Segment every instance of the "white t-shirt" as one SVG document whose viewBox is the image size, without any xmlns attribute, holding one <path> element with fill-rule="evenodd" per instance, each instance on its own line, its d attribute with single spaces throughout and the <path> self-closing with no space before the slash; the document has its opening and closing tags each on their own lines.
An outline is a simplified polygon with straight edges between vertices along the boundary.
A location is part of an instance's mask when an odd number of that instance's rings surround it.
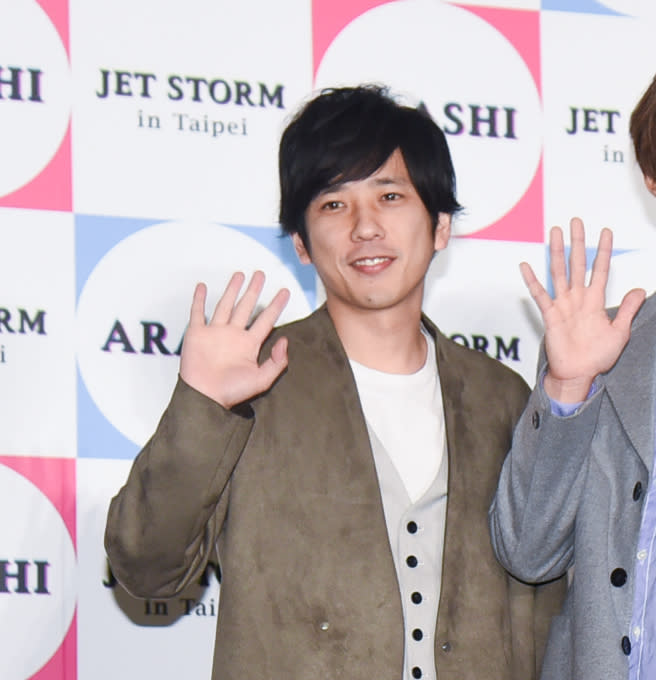
<svg viewBox="0 0 656 680">
<path fill-rule="evenodd" d="M 445 429 L 442 396 L 438 373 L 433 339 L 422 327 L 421 331 L 427 343 L 427 356 L 424 366 L 414 374 L 391 374 L 372 369 L 350 360 L 365 418 L 384 446 L 396 468 L 413 503 L 419 499 L 431 485 L 439 469 L 444 451 Z"/>
</svg>

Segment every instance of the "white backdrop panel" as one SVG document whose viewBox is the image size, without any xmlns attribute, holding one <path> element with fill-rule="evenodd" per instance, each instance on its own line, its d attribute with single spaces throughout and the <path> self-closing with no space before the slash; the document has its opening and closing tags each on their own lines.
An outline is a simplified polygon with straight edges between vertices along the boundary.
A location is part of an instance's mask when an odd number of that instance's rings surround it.
<svg viewBox="0 0 656 680">
<path fill-rule="evenodd" d="M 20 509 L 20 520 L 0 531 L 0 560 L 4 560 L 0 610 L 17 625 L 1 651 L 3 678 L 43 680 L 209 677 L 220 590 L 213 567 L 206 581 L 167 603 L 137 600 L 121 589 L 109 574 L 102 541 L 108 502 L 124 481 L 133 457 L 152 431 L 176 379 L 179 349 L 196 280 L 209 284 L 208 313 L 234 269 L 263 269 L 268 277 L 265 300 L 282 284 L 292 289 L 292 299 L 283 320 L 304 316 L 324 299 L 313 269 L 299 265 L 290 242 L 278 237 L 277 148 L 280 133 L 297 105 L 319 87 L 370 80 L 387 82 L 411 104 L 422 100 L 445 130 L 454 158 L 464 214 L 456 220 L 453 242 L 431 263 L 424 308 L 448 336 L 499 359 L 533 383 L 541 329 L 538 314 L 522 283 L 517 264 L 528 260 L 542 281 L 547 278 L 546 230 L 578 213 L 587 221 L 592 242 L 603 226 L 613 226 L 616 235 L 608 302 L 615 305 L 630 286 L 656 287 L 656 204 L 646 193 L 629 144 L 628 121 L 631 110 L 656 69 L 655 4 L 638 0 L 473 0 L 464 3 L 435 0 L 242 0 L 190 0 L 183 4 L 169 0 L 5 0 L 0 3 L 0 126 L 5 162 L 0 172 L 0 414 L 0 497 L 4 518 Z M 19 593 L 22 570 L 36 592 L 49 572 L 54 595 L 42 622 L 34 613 L 43 592 Z M 53 618 L 35 646 L 27 637 Z"/>
</svg>

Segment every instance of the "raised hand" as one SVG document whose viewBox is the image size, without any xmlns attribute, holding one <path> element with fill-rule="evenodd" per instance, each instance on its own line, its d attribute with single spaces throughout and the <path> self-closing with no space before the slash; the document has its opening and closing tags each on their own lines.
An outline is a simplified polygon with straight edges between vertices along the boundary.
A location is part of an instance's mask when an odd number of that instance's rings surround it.
<svg viewBox="0 0 656 680">
<path fill-rule="evenodd" d="M 611 368 L 617 360 L 629 339 L 631 322 L 645 298 L 644 289 L 633 289 L 624 296 L 615 318 L 611 320 L 605 311 L 605 293 L 612 249 L 612 232 L 608 229 L 602 229 L 589 285 L 585 285 L 586 263 L 584 226 L 580 219 L 575 218 L 570 221 L 571 244 L 568 281 L 562 230 L 558 226 L 552 229 L 550 235 L 551 273 L 555 295 L 553 300 L 539 281 L 530 266 L 524 262 L 520 264 L 523 279 L 542 314 L 545 331 L 545 347 L 549 366 L 543 384 L 549 396 L 562 402 L 571 403 L 582 401 L 586 398 L 595 377 Z"/>
<path fill-rule="evenodd" d="M 289 299 L 289 290 L 281 289 L 271 302 L 258 316 L 251 326 L 247 328 L 247 324 L 262 290 L 265 278 L 262 272 L 256 271 L 241 299 L 237 300 L 245 278 L 241 271 L 233 275 L 209 322 L 205 321 L 206 285 L 197 284 L 193 298 L 189 325 L 185 335 L 181 355 L 180 376 L 189 385 L 228 409 L 267 390 L 287 365 L 287 338 L 280 337 L 273 346 L 270 355 L 262 364 L 258 364 L 258 356 L 262 345 Z"/>
</svg>

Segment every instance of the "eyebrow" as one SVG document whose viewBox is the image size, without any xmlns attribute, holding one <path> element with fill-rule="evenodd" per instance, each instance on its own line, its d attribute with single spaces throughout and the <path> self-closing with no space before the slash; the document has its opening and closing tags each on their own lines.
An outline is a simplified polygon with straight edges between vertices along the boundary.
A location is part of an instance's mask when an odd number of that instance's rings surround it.
<svg viewBox="0 0 656 680">
<path fill-rule="evenodd" d="M 385 186 L 392 185 L 407 186 L 411 184 L 410 181 L 402 176 L 384 176 L 372 178 L 371 176 L 360 180 L 353 180 L 346 182 L 339 182 L 332 184 L 320 191 L 317 197 L 332 193 L 336 193 L 343 189 L 346 185 L 351 183 L 354 181 L 369 181 L 376 186 Z"/>
<path fill-rule="evenodd" d="M 372 180 L 375 185 L 387 185 L 391 184 L 406 185 L 410 184 L 409 180 L 401 176 L 385 176 L 381 177 L 377 177 Z"/>
</svg>

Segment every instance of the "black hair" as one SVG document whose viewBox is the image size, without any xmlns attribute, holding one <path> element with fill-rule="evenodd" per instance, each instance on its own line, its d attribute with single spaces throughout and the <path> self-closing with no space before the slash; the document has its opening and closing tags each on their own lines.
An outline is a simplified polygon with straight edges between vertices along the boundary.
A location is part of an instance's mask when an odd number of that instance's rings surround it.
<svg viewBox="0 0 656 680">
<path fill-rule="evenodd" d="M 455 197 L 455 173 L 445 136 L 423 105 L 415 108 L 400 105 L 390 96 L 388 88 L 374 85 L 326 89 L 300 109 L 282 134 L 279 152 L 279 172 L 281 197 L 279 218 L 282 230 L 286 234 L 298 233 L 305 246 L 309 249 L 305 219 L 305 212 L 311 201 L 324 190 L 335 184 L 364 179 L 379 169 L 398 147 L 401 152 L 411 180 L 436 227 L 439 213 L 453 214 L 461 209 Z"/>
</svg>

